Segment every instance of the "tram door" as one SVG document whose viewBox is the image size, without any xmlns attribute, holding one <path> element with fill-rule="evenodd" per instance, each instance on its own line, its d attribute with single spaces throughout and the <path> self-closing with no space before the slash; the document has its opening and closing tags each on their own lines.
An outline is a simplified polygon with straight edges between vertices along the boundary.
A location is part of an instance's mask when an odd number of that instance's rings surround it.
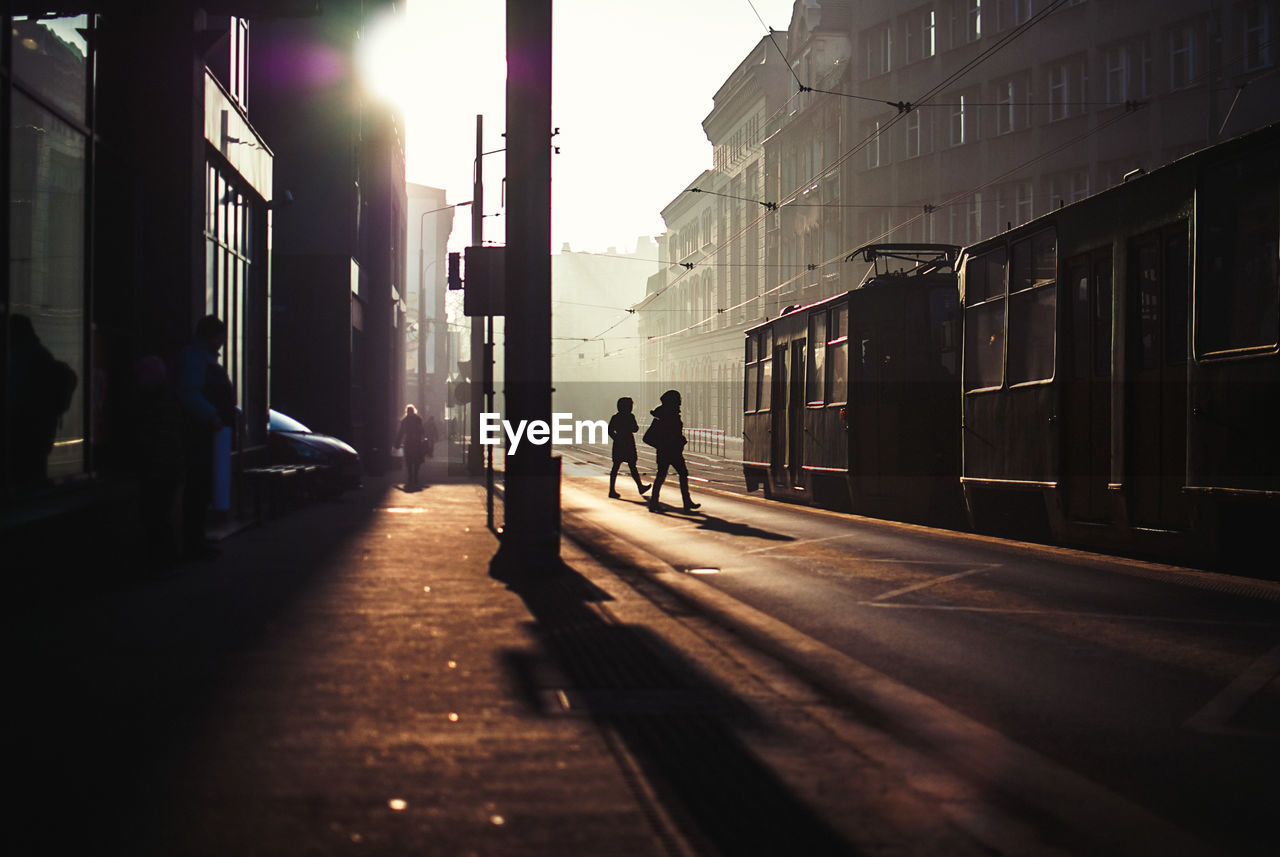
<svg viewBox="0 0 1280 857">
<path fill-rule="evenodd" d="M 881 417 L 883 380 L 881 374 L 884 363 L 883 340 L 860 318 L 851 338 L 855 349 L 852 361 L 849 399 L 850 466 L 856 497 L 863 500 L 881 493 L 880 477 L 882 473 Z"/>
<path fill-rule="evenodd" d="M 1070 302 L 1069 329 L 1065 338 L 1064 364 L 1066 375 L 1064 410 L 1063 464 L 1066 510 L 1069 518 L 1076 521 L 1105 522 L 1111 518 L 1106 489 L 1110 476 L 1111 351 L 1112 339 L 1112 256 L 1109 248 L 1071 259 L 1066 265 Z"/>
<path fill-rule="evenodd" d="M 775 483 L 787 483 L 789 487 L 798 485 L 803 455 L 803 422 L 806 339 L 798 339 L 779 344 L 774 351 L 774 391 L 772 403 L 772 454 L 773 476 Z"/>
<path fill-rule="evenodd" d="M 787 395 L 788 447 L 787 463 L 792 485 L 797 486 L 801 485 L 805 431 L 804 427 L 807 344 L 807 339 L 798 339 L 791 342 L 790 381 Z"/>
<path fill-rule="evenodd" d="M 771 404 L 771 439 L 770 460 L 774 484 L 783 483 L 786 469 L 786 460 L 789 443 L 788 396 L 790 372 L 789 347 L 785 342 L 777 345 L 774 350 Z"/>
<path fill-rule="evenodd" d="M 1133 240 L 1130 250 L 1130 297 L 1128 331 L 1129 393 L 1126 397 L 1129 463 L 1126 467 L 1131 520 L 1135 526 L 1165 529 L 1185 529 L 1189 522 L 1188 502 L 1182 491 L 1186 472 L 1188 292 L 1190 266 L 1187 225 L 1185 221 Z"/>
</svg>

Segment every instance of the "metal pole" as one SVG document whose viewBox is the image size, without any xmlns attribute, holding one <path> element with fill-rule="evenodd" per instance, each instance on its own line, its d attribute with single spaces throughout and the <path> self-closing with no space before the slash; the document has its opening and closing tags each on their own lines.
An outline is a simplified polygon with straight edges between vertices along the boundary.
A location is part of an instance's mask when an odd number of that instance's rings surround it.
<svg viewBox="0 0 1280 857">
<path fill-rule="evenodd" d="M 470 341 L 471 345 L 471 398 L 470 431 L 471 441 L 468 459 L 468 472 L 472 477 L 481 475 L 483 468 L 482 446 L 480 440 L 480 420 L 483 403 L 483 392 L 485 384 L 484 353 L 484 326 L 481 317 L 473 317 L 471 321 Z M 483 115 L 476 115 L 476 156 L 475 160 L 472 214 L 472 230 L 471 245 L 478 247 L 483 245 L 483 163 L 482 159 Z"/>
<path fill-rule="evenodd" d="M 517 321 L 506 326 L 504 392 L 508 419 L 518 424 L 521 419 L 551 425 L 551 279 L 550 240 L 552 0 L 507 0 L 507 134 L 508 222 L 505 272 L 506 316 Z M 559 566 L 560 486 L 560 458 L 552 456 L 550 442 L 538 444 L 524 443 L 506 461 L 505 527 L 496 563 L 506 579 L 514 580 Z"/>
</svg>

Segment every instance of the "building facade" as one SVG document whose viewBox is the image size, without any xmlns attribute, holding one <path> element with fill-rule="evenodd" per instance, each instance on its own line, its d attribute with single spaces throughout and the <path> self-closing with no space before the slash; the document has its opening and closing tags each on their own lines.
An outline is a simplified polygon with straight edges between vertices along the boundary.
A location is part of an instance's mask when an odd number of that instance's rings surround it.
<svg viewBox="0 0 1280 857">
<path fill-rule="evenodd" d="M 395 109 L 362 90 L 355 62 L 357 46 L 372 15 L 397 5 L 389 0 L 347 0 L 326 3 L 321 15 L 264 22 L 255 27 L 250 80 L 251 95 L 277 155 L 276 194 L 283 202 L 273 210 L 272 282 L 272 405 L 316 430 L 340 437 L 356 447 L 367 467 L 378 473 L 388 466 L 396 422 L 404 404 L 408 205 L 405 177 L 404 124 Z"/>
<path fill-rule="evenodd" d="M 4 394 L 0 403 L 0 522 L 9 556 L 20 563 L 25 547 L 47 557 L 92 539 L 65 539 L 67 531 L 122 539 L 135 532 L 139 474 L 150 452 L 139 365 L 172 367 L 201 315 L 217 314 L 227 322 L 229 337 L 223 356 L 243 417 L 233 461 L 238 466 L 264 454 L 268 395 L 269 213 L 272 203 L 273 152 L 249 112 L 245 83 L 249 18 L 299 13 L 298 2 L 255 2 L 138 4 L 93 0 L 47 12 L 47 4 L 7 3 L 2 22 L 8 35 L 0 49 L 0 108 L 6 121 L 0 175 L 7 201 L 0 230 L 9 261 L 0 301 Z"/>
<path fill-rule="evenodd" d="M 405 204 L 402 133 L 393 113 L 366 105 L 352 85 L 329 87 L 318 101 L 299 100 L 292 128 L 271 120 L 282 91 L 302 68 L 328 82 L 351 72 L 350 42 L 376 4 L 345 0 L 174 0 L 162 4 L 97 0 L 49 6 L 15 0 L 0 15 L 9 37 L 0 42 L 0 113 L 7 123 L 0 155 L 0 184 L 7 198 L 0 230 L 9 263 L 0 293 L 0 528 L 6 567 L 90 568 L 76 552 L 139 544 L 143 478 L 181 469 L 165 449 L 149 387 L 172 378 L 177 359 L 201 315 L 216 314 L 227 323 L 229 336 L 222 354 L 242 417 L 232 458 L 232 486 L 242 468 L 266 461 L 267 408 L 314 382 L 347 384 L 338 429 L 357 425 L 371 450 L 386 446 L 402 363 Z M 285 227 L 285 249 L 303 255 L 317 244 L 291 244 L 304 232 L 343 251 L 337 332 L 272 314 L 276 223 Z M 327 30 L 343 36 L 287 45 L 311 53 L 305 62 L 272 44 L 272 34 Z M 308 354 L 340 353 L 343 374 L 327 377 L 318 360 L 309 376 L 292 368 Z M 307 135 L 340 154 L 327 162 L 296 143 Z M 336 166 L 336 180 L 310 185 L 311 171 Z M 312 212 L 304 224 L 287 215 L 305 206 Z M 287 270 L 287 299 L 301 264 Z M 281 132 L 279 151 L 265 126 Z M 317 264 L 321 283 L 332 271 Z"/>
<path fill-rule="evenodd" d="M 913 5 L 883 0 L 796 0 L 788 31 L 768 47 L 775 57 L 786 56 L 783 98 L 767 107 L 755 147 L 761 154 L 763 187 L 752 193 L 747 182 L 734 186 L 739 163 L 721 155 L 720 145 L 736 140 L 733 123 L 721 121 L 721 97 L 751 62 L 744 63 L 725 84 L 704 127 L 713 146 L 714 168 L 691 184 L 746 198 L 740 219 L 692 254 L 685 236 L 691 226 L 687 188 L 669 207 L 668 233 L 658 238 L 670 265 L 650 283 L 650 295 L 637 307 L 647 340 L 645 367 L 669 387 L 717 386 L 724 366 L 742 358 L 742 338 L 718 335 L 724 324 L 740 331 L 795 304 L 806 304 L 858 286 L 866 267 L 848 259 L 860 246 L 881 241 L 969 244 L 1118 183 L 1132 170 L 1154 168 L 1182 155 L 1280 119 L 1276 0 L 1143 2 L 1115 0 L 938 0 Z M 712 302 L 697 298 L 720 270 L 750 272 L 758 235 L 763 244 L 760 288 L 739 293 L 728 283 Z M 695 419 L 736 432 L 741 390 L 722 391 Z M 678 324 L 667 318 L 673 301 L 684 314 Z"/>
<path fill-rule="evenodd" d="M 446 416 L 450 359 L 457 360 L 457 354 L 450 355 L 446 310 L 447 247 L 453 226 L 455 207 L 447 204 L 445 190 L 409 183 L 407 187 L 408 209 L 408 263 L 405 296 L 407 319 L 404 353 L 405 384 L 402 396 L 404 404 L 413 404 L 424 414 L 429 414 L 443 427 Z"/>
<path fill-rule="evenodd" d="M 668 231 L 658 239 L 664 265 L 649 281 L 645 300 L 637 305 L 640 331 L 644 339 L 644 371 L 652 399 L 669 387 L 682 390 L 687 424 L 741 435 L 741 414 L 738 402 L 742 361 L 742 330 L 758 318 L 759 306 L 776 306 L 779 298 L 770 272 L 779 262 L 769 252 L 770 207 L 767 203 L 765 141 L 785 100 L 787 75 L 783 62 L 788 35 L 777 31 L 759 42 L 715 94 L 712 111 L 702 123 L 712 147 L 713 169 L 705 171 L 661 212 Z"/>
<path fill-rule="evenodd" d="M 651 238 L 640 237 L 633 250 L 623 252 L 611 247 L 605 253 L 573 252 L 567 245 L 551 257 L 552 293 L 552 375 L 555 379 L 554 411 L 574 414 L 577 419 L 608 420 L 619 397 L 632 397 L 638 410 L 652 397 L 643 382 L 639 329 L 633 308 L 644 296 L 650 273 L 658 266 L 658 248 Z"/>
</svg>

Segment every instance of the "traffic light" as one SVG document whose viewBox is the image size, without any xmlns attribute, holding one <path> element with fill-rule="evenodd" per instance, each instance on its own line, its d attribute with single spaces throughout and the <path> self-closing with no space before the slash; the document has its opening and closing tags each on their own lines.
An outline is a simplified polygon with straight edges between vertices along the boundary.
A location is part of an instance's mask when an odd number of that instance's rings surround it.
<svg viewBox="0 0 1280 857">
<path fill-rule="evenodd" d="M 461 290 L 463 286 L 460 269 L 461 263 L 461 254 L 457 252 L 450 252 L 448 255 L 448 265 L 447 286 L 448 290 Z"/>
</svg>

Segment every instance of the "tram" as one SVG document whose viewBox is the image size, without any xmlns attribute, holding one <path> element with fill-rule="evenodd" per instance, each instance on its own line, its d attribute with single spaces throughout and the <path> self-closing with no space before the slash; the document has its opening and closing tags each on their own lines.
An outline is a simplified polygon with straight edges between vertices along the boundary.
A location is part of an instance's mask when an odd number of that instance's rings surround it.
<svg viewBox="0 0 1280 857">
<path fill-rule="evenodd" d="M 973 528 L 1021 536 L 1045 534 L 1061 543 L 1204 562 L 1280 522 L 1280 333 L 1278 261 L 1280 229 L 1280 124 L 1208 148 L 965 249 L 958 270 L 964 346 L 960 479 Z"/>
<path fill-rule="evenodd" d="M 853 254 L 876 265 L 856 289 L 784 313 L 745 332 L 743 473 L 748 487 L 772 497 L 900 520 L 969 527 L 977 531 L 1197 564 L 1251 555 L 1280 521 L 1280 128 L 1279 123 L 1212 146 L 961 250 L 948 245 L 871 245 Z"/>
<path fill-rule="evenodd" d="M 876 244 L 861 248 L 849 257 L 870 263 L 867 275 L 856 288 L 810 305 L 788 308 L 778 317 L 746 331 L 744 411 L 744 475 L 749 490 L 763 489 L 766 496 L 906 520 L 951 523 L 961 515 L 958 483 L 959 439 L 954 429 L 959 419 L 960 341 L 956 263 L 960 247 L 935 244 Z"/>
</svg>

